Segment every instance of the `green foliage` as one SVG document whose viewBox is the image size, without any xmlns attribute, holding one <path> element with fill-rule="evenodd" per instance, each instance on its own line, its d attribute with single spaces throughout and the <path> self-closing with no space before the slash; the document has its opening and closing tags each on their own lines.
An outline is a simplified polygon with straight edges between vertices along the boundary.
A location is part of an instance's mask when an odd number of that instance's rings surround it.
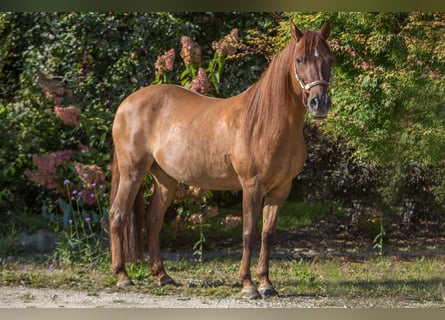
<svg viewBox="0 0 445 320">
<path fill-rule="evenodd" d="M 335 76 L 332 94 L 334 105 L 331 115 L 327 121 L 326 130 L 338 136 L 347 138 L 349 145 L 355 149 L 354 156 L 358 159 L 380 163 L 413 161 L 435 163 L 442 161 L 445 157 L 445 134 L 444 99 L 445 89 L 444 72 L 445 47 L 444 18 L 443 13 L 324 13 L 322 14 L 290 14 L 289 17 L 304 27 L 318 28 L 324 19 L 329 19 L 332 27 L 330 41 L 336 60 L 334 68 Z"/>
<path fill-rule="evenodd" d="M 409 13 L 405 12 L 365 13 L 340 13 L 300 13 L 284 14 L 303 28 L 319 28 L 325 19 L 330 20 L 332 29 L 329 41 L 335 56 L 334 71 L 335 75 L 331 91 L 333 107 L 321 130 L 325 135 L 344 140 L 352 152 L 354 162 L 361 163 L 372 172 L 376 183 L 370 183 L 370 187 L 391 205 L 401 205 L 403 197 L 408 197 L 406 186 L 414 184 L 402 182 L 416 179 L 416 170 L 405 170 L 406 167 L 428 168 L 434 172 L 442 172 L 445 156 L 445 81 L 445 52 L 444 13 Z M 422 204 L 445 207 L 444 198 L 439 196 L 444 194 L 442 179 L 434 181 L 438 175 L 434 173 L 421 184 L 416 182 L 416 187 L 410 192 L 424 194 Z M 288 36 L 288 24 L 286 20 L 280 28 L 279 44 Z M 360 178 L 353 174 L 351 183 L 356 183 Z M 435 199 L 433 204 L 424 198 L 428 192 L 430 200 Z M 357 197 L 355 192 L 350 196 Z"/>
<path fill-rule="evenodd" d="M 15 256 L 23 252 L 23 248 L 20 243 L 18 234 L 14 222 L 10 227 L 5 236 L 1 237 L 0 238 L 0 258 L 5 258 L 11 256 Z"/>
<path fill-rule="evenodd" d="M 70 201 L 63 192 L 31 183 L 24 172 L 36 168 L 32 158 L 64 150 L 74 151 L 72 159 L 57 167 L 57 183 L 61 186 L 66 178 L 78 185 L 82 183 L 74 166 L 74 161 L 86 165 L 94 164 L 103 169 L 108 180 L 112 149 L 110 132 L 115 111 L 120 102 L 133 91 L 152 83 L 175 83 L 190 86 L 202 67 L 212 85 L 211 96 L 226 97 L 239 93 L 256 81 L 274 52 L 278 52 L 289 40 L 289 18 L 303 29 L 312 28 L 319 29 L 325 19 L 330 20 L 332 29 L 329 40 L 335 56 L 333 85 L 331 91 L 333 106 L 330 116 L 322 125 L 306 126 L 309 154 L 307 165 L 297 181 L 294 193 L 309 202 L 336 201 L 350 207 L 355 200 L 368 205 L 382 202 L 393 207 L 402 206 L 407 200 L 414 201 L 416 210 L 423 213 L 441 213 L 445 205 L 445 183 L 443 177 L 445 153 L 445 83 L 444 79 L 445 53 L 444 13 L 372 13 L 285 13 L 273 16 L 266 13 L 0 13 L 0 126 L 2 130 L 0 137 L 0 211 L 8 213 L 0 215 L 0 224 L 9 225 L 16 213 L 45 213 L 52 223 L 63 218 L 63 206 L 59 199 Z M 201 64 L 187 65 L 180 54 L 182 36 L 187 36 L 201 48 Z M 212 44 L 224 39 L 234 28 L 238 29 L 239 41 L 236 54 L 222 57 Z M 55 114 L 55 107 L 73 105 L 80 113 L 78 125 L 68 125 Z M 174 203 L 170 224 L 178 214 L 185 220 L 204 209 L 192 203 Z M 156 71 L 156 60 L 171 49 L 176 53 L 172 68 L 159 77 Z M 64 91 L 57 103 L 42 87 L 39 77 L 43 74 Z M 194 241 L 200 240 L 199 225 L 184 222 L 198 234 Z M 86 208 L 97 211 L 103 205 Z"/>
<path fill-rule="evenodd" d="M 203 63 L 210 72 L 210 80 L 217 88 L 217 95 L 227 96 L 244 89 L 259 76 L 266 57 L 260 53 L 248 54 L 244 59 L 236 60 L 224 64 L 224 73 L 222 67 L 223 61 L 211 52 L 211 42 L 221 38 L 236 27 L 240 29 L 240 35 L 245 36 L 247 29 L 270 30 L 273 21 L 270 15 L 258 13 L 131 13 L 0 13 L 0 35 L 2 39 L 0 47 L 0 126 L 4 132 L 1 137 L 0 154 L 1 175 L 0 190 L 1 208 L 21 212 L 27 207 L 36 211 L 44 203 L 57 199 L 58 194 L 32 184 L 23 175 L 24 171 L 33 167 L 32 156 L 60 150 L 73 150 L 77 152 L 76 160 L 106 168 L 112 151 L 110 132 L 115 110 L 121 101 L 132 92 L 155 81 L 155 62 L 158 56 L 171 48 L 180 51 L 180 37 L 186 35 L 202 47 Z M 65 125 L 54 114 L 55 103 L 46 97 L 38 81 L 39 73 L 59 82 L 61 86 L 72 93 L 74 99 L 63 98 L 62 108 L 72 104 L 81 111 L 80 125 L 72 127 Z M 169 74 L 171 83 L 179 83 L 184 64 L 177 53 L 175 61 L 175 70 Z M 72 169 L 62 171 L 62 180 L 67 176 Z M 89 148 L 89 158 L 85 159 L 85 149 L 81 145 Z M 223 76 L 228 81 L 220 81 Z"/>
</svg>

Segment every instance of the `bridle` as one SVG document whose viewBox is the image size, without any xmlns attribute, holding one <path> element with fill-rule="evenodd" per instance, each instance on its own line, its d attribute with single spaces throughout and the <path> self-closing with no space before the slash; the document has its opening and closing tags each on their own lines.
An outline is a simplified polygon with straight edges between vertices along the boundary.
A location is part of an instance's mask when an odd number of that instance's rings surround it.
<svg viewBox="0 0 445 320">
<path fill-rule="evenodd" d="M 302 89 L 302 92 L 303 102 L 306 106 L 307 98 L 307 97 L 311 88 L 320 85 L 325 86 L 327 89 L 331 84 L 330 80 L 329 82 L 324 80 L 316 80 L 306 84 L 299 74 L 297 70 L 297 68 L 296 63 L 293 64 L 294 68 L 294 74 L 297 81 L 300 85 Z M 332 75 L 332 70 L 331 73 Z"/>
</svg>

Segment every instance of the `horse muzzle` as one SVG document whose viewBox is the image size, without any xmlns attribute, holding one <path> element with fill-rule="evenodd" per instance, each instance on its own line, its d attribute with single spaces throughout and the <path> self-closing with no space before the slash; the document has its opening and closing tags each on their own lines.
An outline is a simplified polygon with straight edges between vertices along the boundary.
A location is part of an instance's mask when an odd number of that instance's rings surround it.
<svg viewBox="0 0 445 320">
<path fill-rule="evenodd" d="M 322 96 L 321 96 L 317 94 L 311 94 L 308 99 L 307 102 L 307 106 L 312 115 L 314 119 L 325 119 L 331 106 L 331 99 L 327 94 Z"/>
</svg>

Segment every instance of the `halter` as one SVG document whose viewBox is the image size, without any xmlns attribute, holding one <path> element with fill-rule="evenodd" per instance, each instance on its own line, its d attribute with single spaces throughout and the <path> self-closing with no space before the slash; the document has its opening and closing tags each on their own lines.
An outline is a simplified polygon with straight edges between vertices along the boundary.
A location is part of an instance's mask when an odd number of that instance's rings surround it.
<svg viewBox="0 0 445 320">
<path fill-rule="evenodd" d="M 309 93 L 309 90 L 313 87 L 320 85 L 324 86 L 328 88 L 330 86 L 330 82 L 329 82 L 322 80 L 316 80 L 311 82 L 307 84 L 306 85 L 303 79 L 302 79 L 298 73 L 297 68 L 295 62 L 294 65 L 294 71 L 295 77 L 302 89 L 302 101 L 304 105 L 307 105 L 307 101 Z"/>
<path fill-rule="evenodd" d="M 329 82 L 322 80 L 316 80 L 307 84 L 306 85 L 303 79 L 302 79 L 298 73 L 297 68 L 295 62 L 294 64 L 294 69 L 295 77 L 298 82 L 303 90 L 304 93 L 308 93 L 309 90 L 313 87 L 318 85 L 322 85 L 328 87 L 330 86 L 330 82 Z"/>
</svg>

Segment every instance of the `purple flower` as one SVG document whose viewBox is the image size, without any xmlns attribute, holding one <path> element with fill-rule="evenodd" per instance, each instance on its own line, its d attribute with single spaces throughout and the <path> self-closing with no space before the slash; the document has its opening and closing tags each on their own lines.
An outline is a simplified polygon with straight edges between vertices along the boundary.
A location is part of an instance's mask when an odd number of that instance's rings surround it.
<svg viewBox="0 0 445 320">
<path fill-rule="evenodd" d="M 64 181 L 64 185 L 66 185 L 70 184 L 71 181 L 67 179 L 65 180 Z"/>
<path fill-rule="evenodd" d="M 55 268 L 54 264 L 50 264 L 48 268 L 48 270 L 52 272 L 52 270 L 53 272 Z"/>
<path fill-rule="evenodd" d="M 69 221 L 70 226 L 73 222 L 73 220 L 71 218 Z"/>
<path fill-rule="evenodd" d="M 96 187 L 96 183 L 92 183 L 91 185 L 94 189 Z"/>
<path fill-rule="evenodd" d="M 101 188 L 101 191 L 104 187 L 105 186 L 101 184 L 99 187 L 100 190 Z"/>
<path fill-rule="evenodd" d="M 84 219 L 86 220 L 85 221 L 88 223 L 92 220 L 90 219 L 92 218 L 88 217 Z"/>
<path fill-rule="evenodd" d="M 108 196 L 107 192 L 106 194 L 105 192 L 103 195 L 103 198 L 107 198 Z"/>
<path fill-rule="evenodd" d="M 73 190 L 72 193 L 72 195 L 75 195 L 79 192 L 77 190 Z"/>
</svg>

